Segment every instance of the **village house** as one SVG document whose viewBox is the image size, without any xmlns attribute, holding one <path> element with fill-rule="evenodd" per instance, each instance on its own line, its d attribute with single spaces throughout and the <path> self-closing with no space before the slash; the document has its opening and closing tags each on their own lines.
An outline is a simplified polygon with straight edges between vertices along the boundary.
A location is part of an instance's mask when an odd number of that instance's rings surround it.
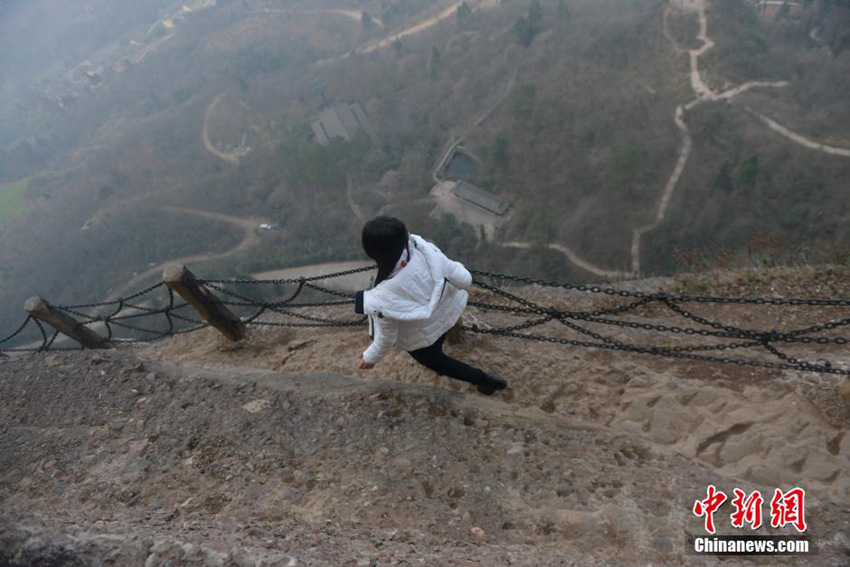
<svg viewBox="0 0 850 567">
<path fill-rule="evenodd" d="M 328 145 L 331 139 L 338 137 L 346 141 L 351 141 L 358 131 L 362 131 L 374 140 L 374 132 L 362 108 L 358 103 L 350 104 L 344 104 L 335 105 L 322 111 L 311 124 L 316 141 L 321 145 Z"/>
</svg>

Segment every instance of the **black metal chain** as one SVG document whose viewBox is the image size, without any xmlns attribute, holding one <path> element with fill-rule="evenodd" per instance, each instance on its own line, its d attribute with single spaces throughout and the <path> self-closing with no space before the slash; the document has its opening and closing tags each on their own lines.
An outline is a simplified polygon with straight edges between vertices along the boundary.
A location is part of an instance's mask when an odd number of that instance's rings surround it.
<svg viewBox="0 0 850 567">
<path fill-rule="evenodd" d="M 775 342 L 802 342 L 824 344 L 847 344 L 847 339 L 824 337 L 813 338 L 799 336 L 822 330 L 837 328 L 843 324 L 843 320 L 796 330 L 790 333 L 764 332 L 741 329 L 721 324 L 698 316 L 678 307 L 667 297 L 662 294 L 653 294 L 626 305 L 610 309 L 606 311 L 630 311 L 640 307 L 642 300 L 656 301 L 693 320 L 723 331 L 674 327 L 664 325 L 618 320 L 599 317 L 595 312 L 568 312 L 541 306 L 531 301 L 477 280 L 476 285 L 518 304 L 522 307 L 496 305 L 498 310 L 518 314 L 547 314 L 572 330 L 595 339 L 610 349 L 681 358 L 688 353 L 715 350 L 747 349 L 761 347 L 787 363 L 784 367 L 799 370 L 811 370 L 850 375 L 850 370 L 835 369 L 828 365 L 816 365 L 783 354 L 770 343 Z M 645 347 L 620 342 L 571 322 L 569 318 L 628 328 L 695 335 L 746 339 L 742 342 L 716 345 L 705 345 L 670 347 Z M 515 327 L 482 330 L 472 327 L 471 331 L 520 338 L 540 340 L 549 339 L 531 335 L 518 335 Z M 716 362 L 726 362 L 737 364 L 761 361 L 747 361 L 740 359 L 720 359 L 716 357 L 707 357 Z M 541 325 L 547 322 L 545 317 L 519 327 L 528 328 Z M 701 357 L 694 360 L 708 360 L 702 355 L 688 355 Z"/>
<path fill-rule="evenodd" d="M 26 317 L 22 323 L 17 329 L 7 336 L 0 341 L 0 345 L 6 342 L 10 341 L 19 335 L 27 326 L 32 320 L 32 315 Z"/>
<path fill-rule="evenodd" d="M 496 311 L 521 317 L 536 316 L 527 321 L 499 328 L 463 327 L 470 332 L 583 347 L 615 350 L 683 359 L 782 369 L 850 375 L 850 370 L 835 368 L 828 363 L 814 364 L 782 352 L 776 344 L 847 345 L 850 341 L 843 337 L 811 335 L 850 326 L 850 317 L 783 332 L 744 329 L 702 316 L 682 307 L 684 303 L 745 305 L 841 307 L 850 306 L 850 299 L 800 299 L 702 296 L 636 292 L 594 285 L 564 283 L 477 270 L 471 270 L 477 277 L 473 284 L 506 300 L 508 305 L 470 300 L 469 305 L 485 311 Z M 299 311 L 306 308 L 348 306 L 354 302 L 353 294 L 337 291 L 315 283 L 321 281 L 374 270 L 374 265 L 324 275 L 276 280 L 232 279 L 197 281 L 232 299 L 222 301 L 223 305 L 257 309 L 242 320 L 243 324 L 283 328 L 359 327 L 365 325 L 366 319 L 342 320 L 311 315 Z M 107 339 L 122 343 L 149 342 L 206 328 L 209 323 L 181 315 L 176 311 L 190 307 L 187 303 L 176 304 L 173 291 L 160 282 L 113 301 L 56 307 L 81 319 L 83 324 L 103 323 L 108 333 Z M 484 281 L 479 278 L 619 297 L 632 300 L 622 305 L 586 311 L 559 309 L 542 305 Z M 657 347 L 626 343 L 593 330 L 576 322 L 668 334 L 739 340 L 731 343 Z M 38 319 L 28 316 L 18 328 L 0 341 L 0 352 L 42 352 L 48 350 L 78 350 L 53 346 L 59 332 L 49 335 Z M 664 306 L 675 314 L 706 328 L 685 327 L 617 318 L 622 315 L 637 315 L 642 308 L 652 304 Z M 225 287 L 240 284 L 297 285 L 297 289 L 286 299 L 271 302 L 254 299 Z M 555 322 L 597 342 L 522 333 L 518 332 L 540 327 Z M 745 350 L 763 348 L 780 362 L 710 356 L 695 353 L 712 351 Z M 33 321 L 41 334 L 41 346 L 33 348 L 2 348 L 3 344 L 17 338 Z M 161 287 L 169 291 L 165 308 L 153 308 L 129 302 Z M 304 288 L 342 298 L 338 300 L 292 303 Z M 131 320 L 164 315 L 169 327 L 163 331 L 132 324 Z M 117 338 L 113 337 L 113 326 L 152 336 Z M 259 320 L 267 312 L 302 321 L 297 322 Z M 82 310 L 116 306 L 108 315 L 88 314 Z M 176 329 L 175 322 L 189 323 L 191 327 Z M 128 308 L 137 312 L 122 315 Z"/>
<path fill-rule="evenodd" d="M 791 363 L 781 363 L 742 359 L 724 358 L 693 354 L 664 347 L 642 347 L 635 345 L 621 344 L 612 344 L 604 342 L 590 342 L 564 338 L 529 335 L 498 329 L 483 329 L 476 326 L 470 326 L 464 325 L 464 330 L 474 333 L 487 334 L 566 345 L 600 349 L 615 350 L 675 358 L 746 366 L 814 372 L 843 375 L 850 375 L 850 369 L 833 368 L 830 364 L 816 365 L 786 357 L 780 353 L 779 357 L 797 362 Z"/>
<path fill-rule="evenodd" d="M 683 303 L 693 302 L 702 303 L 771 305 L 839 306 L 844 307 L 850 306 L 850 299 L 803 299 L 732 297 L 681 295 L 660 293 L 650 294 L 594 285 L 578 284 L 551 281 L 478 270 L 469 270 L 474 275 L 507 281 L 512 281 L 529 285 L 538 285 L 544 287 L 556 287 L 569 290 L 614 296 L 639 298 L 654 297 L 660 299 L 665 298 L 672 301 Z"/>
<path fill-rule="evenodd" d="M 311 282 L 341 277 L 369 271 L 377 269 L 377 266 L 373 265 L 329 274 L 298 278 L 261 280 L 244 278 L 220 279 L 199 279 L 199 283 L 210 284 L 275 284 L 279 285 L 290 284 L 297 284 L 303 282 Z"/>
<path fill-rule="evenodd" d="M 316 327 L 343 327 L 360 326 L 365 324 L 365 319 L 356 321 L 343 321 L 311 316 L 283 309 L 287 302 L 295 299 L 303 287 L 320 287 L 307 283 L 303 280 L 299 280 L 299 289 L 286 300 L 279 302 L 270 303 L 254 299 L 225 288 L 217 284 L 211 284 L 212 287 L 229 296 L 239 299 L 243 302 L 261 309 L 255 314 L 242 322 L 251 324 L 282 327 L 282 326 L 303 327 L 310 325 L 275 322 L 271 325 L 267 322 L 262 322 L 255 320 L 267 309 L 283 315 L 317 323 Z M 327 293 L 338 293 L 327 289 Z"/>
</svg>

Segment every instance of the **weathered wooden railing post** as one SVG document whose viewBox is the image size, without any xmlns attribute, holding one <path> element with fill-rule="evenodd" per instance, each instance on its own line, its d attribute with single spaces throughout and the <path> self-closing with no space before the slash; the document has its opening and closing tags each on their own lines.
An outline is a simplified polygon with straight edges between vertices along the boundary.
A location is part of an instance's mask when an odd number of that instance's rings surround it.
<svg viewBox="0 0 850 567">
<path fill-rule="evenodd" d="M 458 320 L 456 324 L 449 330 L 446 337 L 448 344 L 453 345 L 462 343 L 463 339 L 463 317 L 461 316 Z"/>
<path fill-rule="evenodd" d="M 93 349 L 104 349 L 109 348 L 113 345 L 106 339 L 76 320 L 70 315 L 53 307 L 46 301 L 38 296 L 33 296 L 26 301 L 24 308 L 31 316 L 49 325 L 65 335 L 81 344 L 84 348 Z"/>
<path fill-rule="evenodd" d="M 222 304 L 216 296 L 199 282 L 191 271 L 181 265 L 168 265 L 163 272 L 163 282 L 171 289 L 182 297 L 199 313 L 201 317 L 231 341 L 240 341 L 244 336 L 244 325 L 241 320 Z"/>
</svg>

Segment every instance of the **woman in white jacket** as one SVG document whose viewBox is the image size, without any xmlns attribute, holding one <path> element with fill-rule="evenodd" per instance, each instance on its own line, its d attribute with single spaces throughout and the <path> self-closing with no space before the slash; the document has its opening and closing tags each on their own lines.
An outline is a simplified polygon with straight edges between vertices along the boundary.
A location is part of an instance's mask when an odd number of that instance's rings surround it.
<svg viewBox="0 0 850 567">
<path fill-rule="evenodd" d="M 446 333 L 455 325 L 467 304 L 468 295 L 465 289 L 472 283 L 472 276 L 463 265 L 448 258 L 433 244 L 416 235 L 410 235 L 402 222 L 395 218 L 381 216 L 367 222 L 363 227 L 362 242 L 364 252 L 378 264 L 378 272 L 373 289 L 357 293 L 355 312 L 368 315 L 373 342 L 363 354 L 359 368 L 365 370 L 370 369 L 394 347 L 405 349 L 418 362 L 440 374 L 476 385 L 481 393 L 488 395 L 507 386 L 505 381 L 447 356 L 441 349 Z"/>
</svg>

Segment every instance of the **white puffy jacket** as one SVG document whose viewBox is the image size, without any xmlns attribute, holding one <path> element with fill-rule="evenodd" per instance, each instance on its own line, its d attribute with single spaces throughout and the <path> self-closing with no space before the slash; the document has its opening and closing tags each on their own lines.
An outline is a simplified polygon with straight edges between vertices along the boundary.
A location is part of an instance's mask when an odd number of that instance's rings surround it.
<svg viewBox="0 0 850 567">
<path fill-rule="evenodd" d="M 370 326 L 373 342 L 363 354 L 363 358 L 367 363 L 374 364 L 389 353 L 393 346 L 409 351 L 429 346 L 455 325 L 467 304 L 468 294 L 465 290 L 472 282 L 472 274 L 461 264 L 446 257 L 437 246 L 412 233 L 409 240 L 410 257 L 404 267 L 371 290 L 362 293 L 362 310 L 370 319 Z"/>
</svg>

